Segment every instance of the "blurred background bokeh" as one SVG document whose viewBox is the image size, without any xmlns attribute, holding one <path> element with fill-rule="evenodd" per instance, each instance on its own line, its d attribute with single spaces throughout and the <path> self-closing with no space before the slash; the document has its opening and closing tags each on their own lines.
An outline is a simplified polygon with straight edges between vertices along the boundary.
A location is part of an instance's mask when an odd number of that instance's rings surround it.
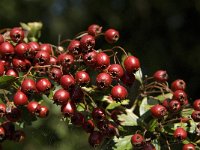
<svg viewBox="0 0 200 150">
<path fill-rule="evenodd" d="M 25 22 L 40 21 L 44 24 L 40 41 L 52 43 L 56 45 L 58 42 L 58 37 L 60 34 L 62 39 L 71 38 L 76 34 L 87 29 L 90 24 L 96 23 L 102 26 L 104 30 L 111 27 L 120 31 L 120 41 L 116 44 L 123 47 L 139 58 L 141 62 L 144 74 L 152 75 L 156 70 L 161 69 L 167 70 L 170 77 L 170 82 L 178 78 L 184 79 L 187 84 L 187 91 L 191 101 L 200 97 L 199 91 L 200 75 L 200 0 L 184 0 L 180 1 L 170 0 L 165 1 L 157 0 L 71 0 L 0 0 L 0 28 L 19 26 L 19 22 Z M 22 146 L 19 143 L 19 149 L 33 150 L 38 149 L 43 150 L 47 149 L 64 150 L 89 149 L 87 141 L 87 136 L 81 129 L 74 130 L 66 126 L 64 122 L 59 122 L 59 118 L 54 120 L 51 118 L 37 124 L 38 129 L 27 129 L 28 138 Z M 5 149 L 13 149 L 11 142 L 5 143 Z"/>
</svg>

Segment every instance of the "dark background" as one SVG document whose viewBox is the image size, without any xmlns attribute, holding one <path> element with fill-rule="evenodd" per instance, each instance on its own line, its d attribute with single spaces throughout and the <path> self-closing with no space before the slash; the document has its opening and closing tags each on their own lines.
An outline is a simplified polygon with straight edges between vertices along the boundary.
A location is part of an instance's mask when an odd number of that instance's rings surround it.
<svg viewBox="0 0 200 150">
<path fill-rule="evenodd" d="M 123 47 L 139 58 L 141 62 L 144 74 L 152 75 L 156 70 L 161 69 L 167 70 L 170 77 L 170 82 L 178 78 L 184 79 L 187 84 L 187 92 L 191 101 L 200 97 L 199 91 L 200 73 L 200 6 L 200 0 L 169 0 L 165 1 L 157 0 L 16 0 L 0 0 L 0 28 L 19 26 L 19 22 L 23 22 L 42 21 L 44 26 L 42 32 L 41 41 L 57 44 L 58 39 L 58 35 L 62 35 L 62 39 L 69 38 L 73 38 L 74 35 L 86 29 L 91 24 L 96 23 L 103 26 L 104 31 L 111 27 L 119 30 L 121 38 L 117 44 Z"/>
</svg>

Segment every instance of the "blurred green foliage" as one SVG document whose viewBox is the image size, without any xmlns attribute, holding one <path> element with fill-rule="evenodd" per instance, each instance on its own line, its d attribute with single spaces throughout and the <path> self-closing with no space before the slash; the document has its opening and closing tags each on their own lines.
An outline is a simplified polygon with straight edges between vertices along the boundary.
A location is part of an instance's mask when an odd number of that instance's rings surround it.
<svg viewBox="0 0 200 150">
<path fill-rule="evenodd" d="M 120 40 L 117 44 L 124 47 L 128 51 L 140 58 L 144 74 L 152 75 L 157 69 L 166 69 L 170 77 L 170 81 L 180 78 L 184 79 L 187 83 L 187 91 L 191 101 L 199 97 L 200 69 L 200 22 L 200 0 L 184 0 L 180 1 L 168 0 L 167 1 L 155 0 L 70 0 L 0 0 L 0 28 L 12 27 L 19 26 L 19 22 L 26 22 L 39 21 L 43 22 L 43 26 L 42 35 L 40 41 L 45 42 L 50 42 L 56 45 L 60 34 L 61 39 L 72 38 L 76 34 L 86 29 L 90 24 L 95 23 L 102 25 L 104 30 L 111 27 L 119 30 L 121 36 Z M 81 129 L 73 130 L 67 126 L 65 122 L 60 122 L 58 118 L 52 114 L 48 119 L 36 123 L 41 124 L 34 128 L 27 129 L 27 139 L 23 145 L 17 144 L 18 148 L 14 147 L 10 142 L 4 144 L 6 149 L 15 149 L 36 150 L 34 149 L 49 150 L 60 150 L 89 149 L 87 141 L 87 136 Z M 101 42 L 96 47 L 102 47 Z"/>
</svg>

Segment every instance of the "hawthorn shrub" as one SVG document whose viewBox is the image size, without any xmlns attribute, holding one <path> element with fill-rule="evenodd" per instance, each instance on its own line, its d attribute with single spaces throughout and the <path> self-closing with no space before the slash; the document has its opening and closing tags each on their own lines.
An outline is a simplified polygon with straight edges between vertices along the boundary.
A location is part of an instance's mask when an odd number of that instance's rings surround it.
<svg viewBox="0 0 200 150">
<path fill-rule="evenodd" d="M 168 82 L 168 75 L 166 70 L 158 70 L 151 76 L 143 75 L 139 59 L 127 52 L 120 46 L 115 46 L 120 36 L 119 32 L 114 29 L 108 29 L 104 32 L 102 27 L 96 24 L 90 25 L 87 30 L 78 34 L 72 39 L 65 39 L 59 42 L 57 46 L 50 43 L 43 43 L 38 40 L 41 33 L 42 23 L 36 22 L 26 24 L 22 22 L 20 27 L 2 29 L 0 36 L 0 117 L 1 121 L 0 128 L 0 141 L 2 145 L 6 140 L 21 142 L 26 138 L 24 130 L 38 119 L 47 118 L 51 112 L 48 106 L 49 102 L 60 109 L 58 116 L 62 115 L 61 121 L 65 121 L 67 126 L 75 126 L 81 128 L 88 134 L 88 144 L 95 148 L 103 149 L 126 150 L 170 150 L 174 149 L 191 150 L 200 149 L 200 99 L 194 100 L 193 104 L 189 104 L 187 93 L 185 92 L 186 84 L 184 80 L 180 79 L 175 79 L 170 85 Z M 108 49 L 96 48 L 96 44 L 99 38 L 104 38 L 109 48 Z"/>
</svg>

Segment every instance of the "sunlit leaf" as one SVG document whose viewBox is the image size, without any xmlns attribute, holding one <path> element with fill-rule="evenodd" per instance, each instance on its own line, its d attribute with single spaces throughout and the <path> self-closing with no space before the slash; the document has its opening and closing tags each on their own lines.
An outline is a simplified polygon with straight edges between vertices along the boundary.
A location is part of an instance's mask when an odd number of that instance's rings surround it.
<svg viewBox="0 0 200 150">
<path fill-rule="evenodd" d="M 118 115 L 118 118 L 120 122 L 121 120 L 121 125 L 126 126 L 137 126 L 138 125 L 139 117 L 131 111 L 128 109 L 127 109 L 125 114 Z"/>
<path fill-rule="evenodd" d="M 153 97 L 156 99 L 160 101 L 161 102 L 165 100 L 167 98 L 171 99 L 173 95 L 172 93 L 168 93 L 166 94 L 162 94 L 156 97 Z"/>
<path fill-rule="evenodd" d="M 119 138 L 115 137 L 114 140 L 115 144 L 113 148 L 113 150 L 132 150 L 132 148 L 131 139 L 132 135 L 128 135 L 128 136 L 121 137 Z"/>
</svg>

